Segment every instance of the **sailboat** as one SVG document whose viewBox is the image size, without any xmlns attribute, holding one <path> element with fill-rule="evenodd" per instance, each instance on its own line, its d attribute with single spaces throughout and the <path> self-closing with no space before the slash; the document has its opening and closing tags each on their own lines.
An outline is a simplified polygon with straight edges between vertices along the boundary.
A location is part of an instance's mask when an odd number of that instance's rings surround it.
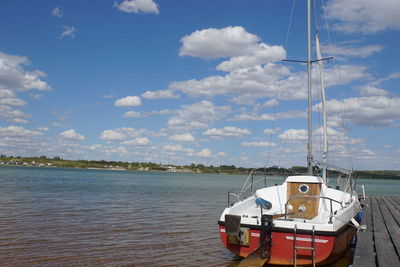
<svg viewBox="0 0 400 267">
<path fill-rule="evenodd" d="M 315 62 L 322 66 L 323 59 L 320 54 L 318 37 L 316 38 L 317 60 L 311 60 L 311 43 L 310 0 L 308 0 L 308 39 L 307 43 L 308 49 L 307 67 L 308 71 L 308 113 L 307 174 L 288 176 L 282 184 L 263 188 L 248 192 L 245 188 L 253 188 L 253 179 L 250 183 L 251 173 L 241 191 L 237 193 L 228 192 L 228 206 L 222 213 L 218 222 L 220 238 L 224 246 L 232 252 L 242 257 L 247 257 L 255 254 L 269 264 L 276 265 L 298 266 L 309 265 L 315 266 L 332 263 L 342 256 L 347 249 L 359 225 L 356 219 L 360 210 L 360 205 L 357 195 L 354 190 L 354 184 L 352 178 L 353 172 L 327 163 L 327 131 L 325 105 L 325 93 L 322 91 L 322 108 L 324 128 L 324 145 L 322 161 L 315 160 L 312 153 L 312 104 L 311 81 L 311 64 Z M 346 174 L 348 181 L 345 189 L 331 188 L 327 181 L 327 168 Z"/>
</svg>

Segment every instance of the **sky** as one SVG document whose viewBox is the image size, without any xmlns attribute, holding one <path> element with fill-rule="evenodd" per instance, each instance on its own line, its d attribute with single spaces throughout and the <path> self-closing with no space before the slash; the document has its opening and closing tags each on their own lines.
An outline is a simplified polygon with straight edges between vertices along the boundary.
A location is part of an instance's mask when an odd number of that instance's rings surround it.
<svg viewBox="0 0 400 267">
<path fill-rule="evenodd" d="M 283 59 L 306 60 L 306 1 L 258 0 L 114 0 L 110 1 L 44 0 L 3 0 L 0 4 L 0 131 L 0 154 L 19 156 L 58 156 L 66 159 L 113 160 L 175 164 L 235 165 L 244 167 L 279 166 L 306 166 L 307 134 L 307 72 L 305 64 L 284 62 Z M 318 27 L 323 57 L 334 57 L 323 64 L 323 70 L 313 63 L 313 157 L 321 160 L 322 142 L 321 95 L 320 82 L 321 72 L 326 89 L 329 145 L 328 162 L 348 168 L 363 169 L 400 169 L 400 89 L 400 3 L 396 0 L 318 0 L 312 27 Z"/>
</svg>

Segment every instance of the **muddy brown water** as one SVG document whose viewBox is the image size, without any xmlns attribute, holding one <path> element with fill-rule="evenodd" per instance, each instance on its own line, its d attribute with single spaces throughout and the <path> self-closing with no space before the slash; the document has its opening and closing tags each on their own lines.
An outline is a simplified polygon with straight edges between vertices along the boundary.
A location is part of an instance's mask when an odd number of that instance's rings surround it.
<svg viewBox="0 0 400 267">
<path fill-rule="evenodd" d="M 227 202 L 227 191 L 237 191 L 245 180 L 244 176 L 171 173 L 89 170 L 71 169 L 49 169 L 22 167 L 0 167 L 0 266 L 198 266 L 237 266 L 239 260 L 222 246 L 219 237 L 217 221 Z M 283 178 L 272 177 L 267 179 L 269 185 L 282 182 Z"/>
</svg>

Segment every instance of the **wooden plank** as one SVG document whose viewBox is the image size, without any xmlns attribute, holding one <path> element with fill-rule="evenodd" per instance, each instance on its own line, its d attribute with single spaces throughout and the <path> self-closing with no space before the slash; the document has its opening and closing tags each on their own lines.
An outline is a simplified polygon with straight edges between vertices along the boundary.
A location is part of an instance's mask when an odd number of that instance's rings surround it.
<svg viewBox="0 0 400 267">
<path fill-rule="evenodd" d="M 396 204 L 395 207 L 398 208 L 396 209 L 400 211 L 400 198 L 393 198 L 393 200 Z"/>
<path fill-rule="evenodd" d="M 392 197 L 391 200 L 396 203 L 397 208 L 399 209 L 400 207 L 400 199 L 396 197 Z"/>
<path fill-rule="evenodd" d="M 398 227 L 400 232 L 400 209 L 397 209 L 392 203 L 390 198 L 384 197 L 386 198 L 383 198 L 386 205 L 388 209 L 392 215 L 395 222 L 393 224 L 395 227 L 397 224 L 397 229 Z M 394 231 L 393 233 L 395 233 Z M 397 233 L 399 233 L 398 231 Z"/>
<path fill-rule="evenodd" d="M 371 197 L 367 197 L 364 204 L 361 224 L 366 226 L 366 231 L 358 231 L 357 236 L 357 241 L 352 266 L 357 267 L 371 266 L 376 266 L 375 257 L 375 253 L 373 239 L 372 211 L 371 204 Z"/>
<path fill-rule="evenodd" d="M 375 257 L 375 253 L 373 245 L 373 235 L 372 231 L 366 232 L 360 231 L 357 235 L 357 243 L 352 266 L 355 267 L 374 267 L 376 266 Z"/>
<path fill-rule="evenodd" d="M 392 235 L 396 234 L 400 235 L 400 228 L 396 221 L 391 212 L 388 208 L 383 198 L 379 198 L 378 201 L 387 229 L 390 235 Z"/>
<path fill-rule="evenodd" d="M 395 235 L 391 235 L 391 240 L 392 238 L 393 243 L 398 254 L 399 256 L 400 254 L 400 235 L 398 234 L 393 234 Z"/>
<path fill-rule="evenodd" d="M 387 233 L 387 231 L 385 223 L 381 212 L 377 200 L 378 197 L 372 197 L 371 200 L 372 217 L 373 225 L 373 229 L 374 233 Z"/>
<path fill-rule="evenodd" d="M 363 212 L 362 224 L 367 225 L 367 231 L 359 231 L 357 237 L 357 243 L 352 266 L 387 266 L 389 267 L 400 266 L 400 258 L 399 260 L 400 251 L 400 199 L 396 198 L 378 197 L 370 197 L 366 202 Z M 370 201 L 370 206 L 368 206 L 368 201 Z"/>
<path fill-rule="evenodd" d="M 395 201 L 393 197 L 384 197 L 384 198 L 387 202 L 392 203 L 390 204 L 396 208 L 396 210 L 399 209 L 400 211 L 399 206 L 396 201 Z"/>
<path fill-rule="evenodd" d="M 400 200 L 397 198 L 389 197 L 391 198 L 387 197 L 386 199 L 390 202 L 392 203 L 392 204 L 395 209 L 396 210 L 400 212 Z"/>
<path fill-rule="evenodd" d="M 398 256 L 392 243 L 388 233 L 380 232 L 375 232 L 374 234 L 376 253 L 377 255 L 377 259 L 379 266 L 383 266 L 392 267 L 400 266 L 400 261 Z"/>
<path fill-rule="evenodd" d="M 391 238 L 396 250 L 398 255 L 400 255 L 400 211 L 391 203 L 393 203 L 391 198 L 389 198 L 385 197 L 384 200 L 386 205 L 388 209 L 392 215 L 393 220 L 390 222 L 386 221 Z"/>
</svg>

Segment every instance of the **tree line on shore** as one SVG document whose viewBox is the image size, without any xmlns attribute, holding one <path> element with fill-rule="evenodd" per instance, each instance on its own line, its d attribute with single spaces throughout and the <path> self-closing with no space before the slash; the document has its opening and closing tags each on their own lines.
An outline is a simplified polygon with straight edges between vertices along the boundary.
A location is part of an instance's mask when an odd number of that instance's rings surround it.
<svg viewBox="0 0 400 267">
<path fill-rule="evenodd" d="M 303 174 L 307 172 L 307 168 L 302 166 L 295 166 L 288 168 L 286 168 L 275 166 L 256 168 L 237 167 L 234 165 L 206 166 L 202 164 L 197 164 L 193 163 L 189 165 L 160 164 L 151 162 L 131 162 L 117 161 L 95 160 L 72 160 L 64 159 L 58 156 L 52 158 L 45 156 L 27 157 L 0 155 L 0 165 L 34 166 L 45 167 L 74 168 L 87 168 L 110 169 L 132 170 L 151 171 L 193 172 L 196 173 L 209 173 L 232 174 L 249 174 L 253 171 L 253 175 L 276 175 L 281 176 L 299 174 Z M 380 170 L 376 171 L 364 170 L 360 170 L 356 172 L 356 177 L 361 178 L 388 179 L 400 179 L 400 170 Z M 336 171 L 328 171 L 328 175 L 334 177 L 339 175 Z"/>
</svg>

